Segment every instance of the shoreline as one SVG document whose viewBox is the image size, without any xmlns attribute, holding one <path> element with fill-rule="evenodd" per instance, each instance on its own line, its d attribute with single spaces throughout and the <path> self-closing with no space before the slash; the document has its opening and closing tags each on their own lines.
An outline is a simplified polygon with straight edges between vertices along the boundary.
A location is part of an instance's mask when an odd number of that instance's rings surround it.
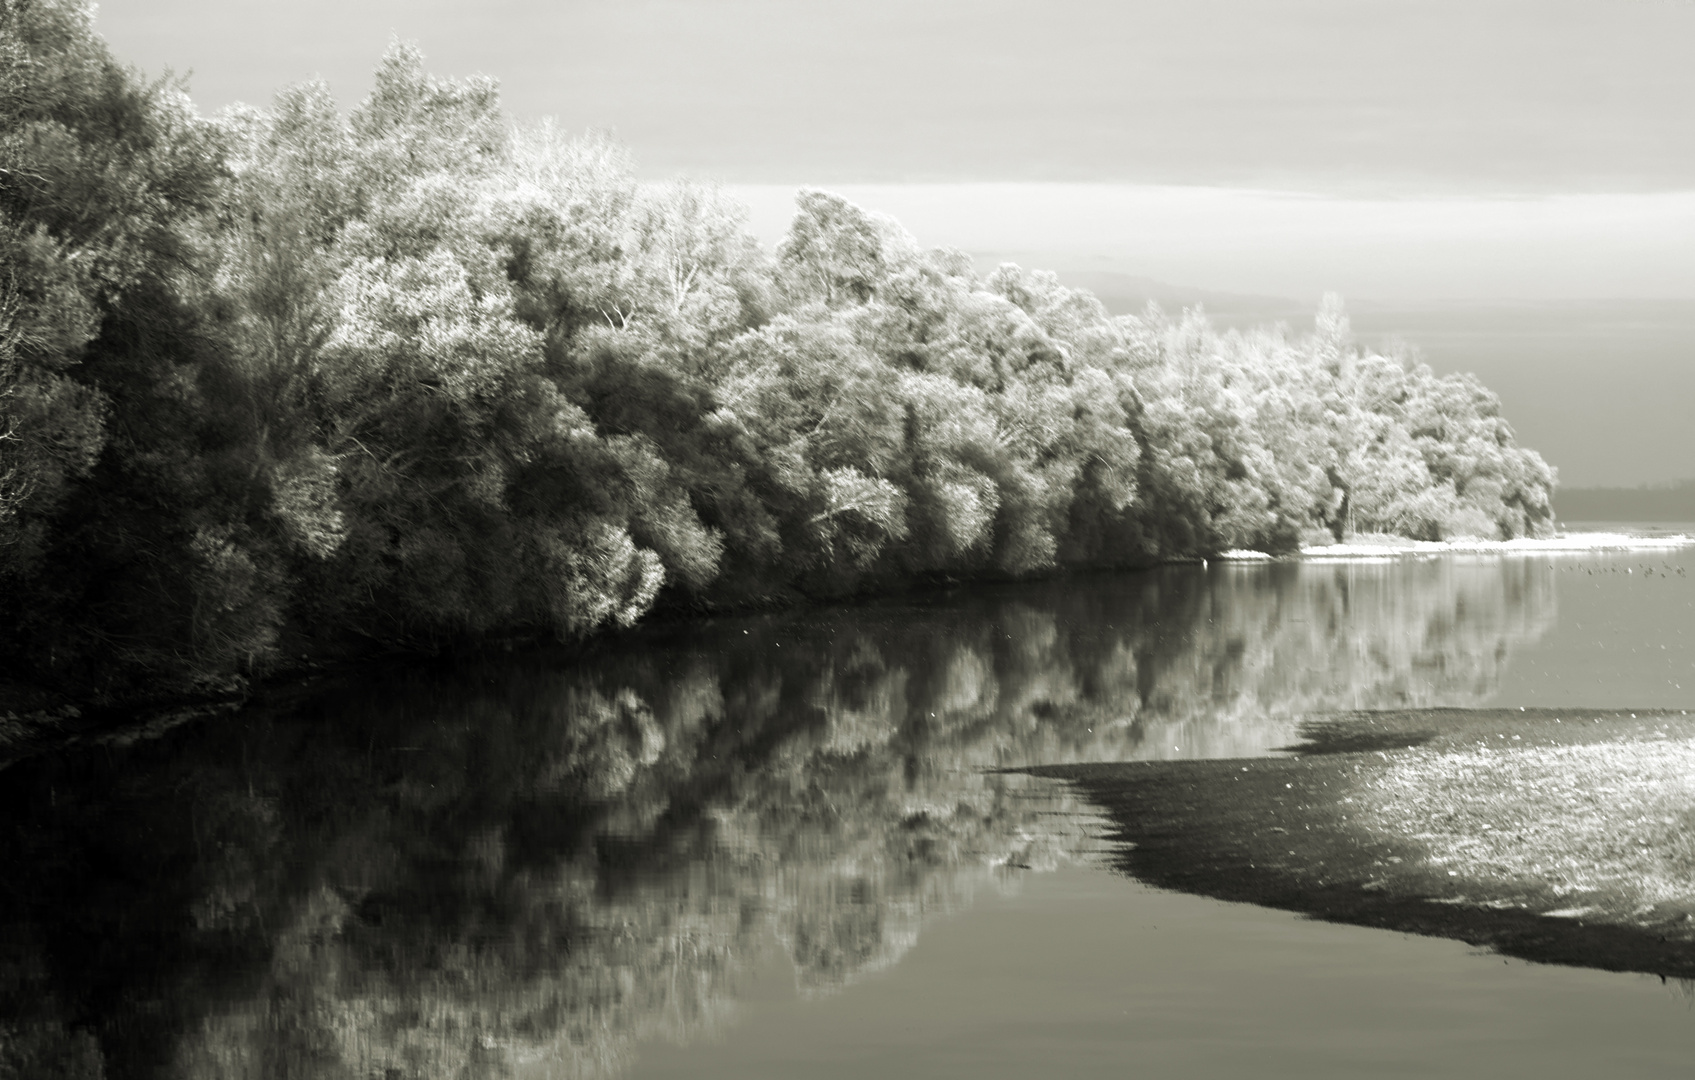
<svg viewBox="0 0 1695 1080">
<path fill-rule="evenodd" d="M 1520 538 L 1506 541 L 1471 539 L 1424 541 L 1386 535 L 1361 536 L 1342 543 L 1303 546 L 1298 553 L 1285 558 L 1293 561 L 1348 561 L 1397 559 L 1412 556 L 1426 557 L 1448 554 L 1489 554 L 1512 555 L 1573 554 L 1626 551 L 1667 551 L 1695 545 L 1695 538 L 1685 534 L 1645 535 L 1627 532 L 1597 531 L 1562 533 L 1550 538 Z M 1257 562 L 1274 560 L 1274 556 L 1258 551 L 1233 550 L 1220 553 L 1214 558 L 1225 561 Z"/>
<path fill-rule="evenodd" d="M 882 589 L 827 599 L 787 596 L 705 610 L 677 606 L 660 610 L 628 630 L 601 632 L 579 642 L 559 643 L 528 634 L 470 640 L 447 652 L 459 657 L 544 647 L 586 655 L 617 640 L 700 618 L 718 618 L 758 611 L 786 611 L 839 604 L 864 603 L 975 586 L 1004 585 L 1082 575 L 1147 571 L 1158 567 L 1223 562 L 1237 564 L 1312 562 L 1380 563 L 1457 554 L 1540 555 L 1627 551 L 1664 552 L 1695 544 L 1695 539 L 1685 534 L 1645 535 L 1638 532 L 1589 531 L 1564 533 L 1548 539 L 1425 542 L 1384 535 L 1359 536 L 1347 544 L 1308 546 L 1296 554 L 1276 556 L 1256 551 L 1227 551 L 1209 556 L 1184 556 L 1141 566 L 1070 569 L 1023 579 L 936 580 L 908 581 Z M 284 663 L 258 677 L 240 680 L 230 688 L 197 695 L 139 697 L 132 700 L 99 703 L 12 678 L 0 677 L 0 769 L 25 758 L 81 742 L 117 738 L 223 715 L 279 697 L 286 699 L 326 679 L 353 677 L 370 666 L 427 661 L 442 653 L 419 651 L 383 651 L 355 657 L 302 657 L 302 662 Z"/>
<path fill-rule="evenodd" d="M 1525 960 L 1695 979 L 1695 719 L 1682 710 L 1498 709 L 1360 712 L 1315 718 L 1302 727 L 1304 742 L 1284 758 L 1050 766 L 1010 770 L 1068 781 L 1106 814 L 1120 848 L 1110 861 L 1117 870 L 1158 887 L 1307 914 L 1330 921 L 1461 940 Z"/>
</svg>

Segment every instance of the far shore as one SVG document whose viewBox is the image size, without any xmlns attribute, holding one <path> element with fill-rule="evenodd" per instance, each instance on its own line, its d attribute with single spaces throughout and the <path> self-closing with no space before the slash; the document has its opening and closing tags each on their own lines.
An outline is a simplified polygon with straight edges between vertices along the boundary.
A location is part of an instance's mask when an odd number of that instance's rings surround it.
<svg viewBox="0 0 1695 1080">
<path fill-rule="evenodd" d="M 1289 757 L 1033 767 L 1022 772 L 1068 780 L 1108 814 L 1121 847 L 1114 859 L 1120 870 L 1156 886 L 1309 914 L 1327 920 L 1461 940 L 1534 961 L 1695 979 L 1695 718 L 1682 710 L 1560 708 L 1359 712 L 1314 718 L 1302 729 L 1307 741 Z"/>
<path fill-rule="evenodd" d="M 1613 531 L 1562 532 L 1550 538 L 1521 538 L 1504 541 L 1462 538 L 1440 541 L 1423 541 L 1385 534 L 1371 534 L 1352 537 L 1343 542 L 1303 546 L 1296 557 L 1305 560 L 1364 560 L 1452 554 L 1498 554 L 1521 555 L 1626 551 L 1663 551 L 1695 545 L 1695 538 L 1683 533 L 1655 534 Z M 1273 557 L 1258 551 L 1234 550 L 1221 553 L 1216 558 L 1231 561 L 1264 561 Z"/>
</svg>

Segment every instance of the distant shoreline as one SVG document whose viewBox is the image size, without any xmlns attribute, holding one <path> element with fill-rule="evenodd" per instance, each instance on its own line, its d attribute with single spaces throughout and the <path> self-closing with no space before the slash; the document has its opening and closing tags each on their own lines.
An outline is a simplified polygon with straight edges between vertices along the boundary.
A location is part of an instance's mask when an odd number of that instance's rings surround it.
<svg viewBox="0 0 1695 1080">
<path fill-rule="evenodd" d="M 1668 484 L 1630 488 L 1562 488 L 1556 495 L 1556 509 L 1560 518 L 1575 521 L 1603 521 L 1657 523 L 1695 521 L 1695 478 Z"/>
<path fill-rule="evenodd" d="M 1384 535 L 1359 536 L 1342 543 L 1303 546 L 1293 558 L 1306 561 L 1395 559 L 1408 556 L 1428 556 L 1448 554 L 1542 554 L 1617 551 L 1661 551 L 1695 545 L 1695 537 L 1682 532 L 1660 534 L 1641 532 L 1607 531 L 1564 532 L 1550 538 L 1522 538 L 1504 541 L 1471 539 L 1424 541 Z M 1227 561 L 1269 561 L 1274 557 L 1262 552 L 1243 550 L 1221 552 L 1216 558 Z"/>
</svg>

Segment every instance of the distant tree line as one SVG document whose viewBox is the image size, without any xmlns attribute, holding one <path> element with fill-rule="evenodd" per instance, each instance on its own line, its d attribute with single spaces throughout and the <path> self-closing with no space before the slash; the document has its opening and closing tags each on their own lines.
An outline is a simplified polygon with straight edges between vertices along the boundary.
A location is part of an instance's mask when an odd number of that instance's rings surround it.
<svg viewBox="0 0 1695 1080">
<path fill-rule="evenodd" d="M 843 595 L 917 580 L 1029 575 L 1076 567 L 1131 566 L 1237 548 L 1288 551 L 1310 530 L 1518 536 L 1549 529 L 1552 470 L 1516 442 L 1494 396 L 1472 376 L 1439 376 L 1402 358 L 1360 352 L 1337 300 L 1326 298 L 1313 333 L 1216 331 L 1199 311 L 1112 318 L 1092 296 L 1009 264 L 982 278 L 961 251 L 923 249 L 896 224 L 819 190 L 802 192 L 788 237 L 770 254 L 746 231 L 741 210 L 708 186 L 639 183 L 616 145 L 508 126 L 490 80 L 435 81 L 410 47 L 389 50 L 368 100 L 345 116 L 321 83 L 285 89 L 268 110 L 240 108 L 202 119 L 177 84 L 143 81 L 116 63 L 93 31 L 91 8 L 65 0 L 4 0 L 0 19 L 0 651 L 15 674 L 99 700 L 220 685 L 309 648 L 406 647 L 521 628 L 572 638 L 636 620 L 658 601 L 701 607 Z"/>
<path fill-rule="evenodd" d="M 1695 478 L 1673 483 L 1632 488 L 1568 488 L 1561 491 L 1556 508 L 1561 521 L 1626 522 L 1695 522 Z"/>
</svg>

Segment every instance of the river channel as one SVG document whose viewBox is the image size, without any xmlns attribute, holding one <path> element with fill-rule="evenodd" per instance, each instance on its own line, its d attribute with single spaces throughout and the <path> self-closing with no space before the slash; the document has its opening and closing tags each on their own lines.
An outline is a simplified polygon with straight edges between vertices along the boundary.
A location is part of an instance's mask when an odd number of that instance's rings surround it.
<svg viewBox="0 0 1695 1080">
<path fill-rule="evenodd" d="M 1104 823 L 1067 785 L 992 770 L 1029 764 L 1267 755 L 1294 741 L 1301 719 L 1330 710 L 1500 705 L 1695 707 L 1695 557 L 1682 550 L 1180 566 L 786 612 L 653 625 L 575 655 L 547 652 L 385 670 L 280 696 L 236 716 L 35 757 L 0 770 L 0 1077 L 657 1077 L 1426 1075 L 1661 1076 L 1687 1065 L 1695 1034 L 1689 988 L 1641 977 L 1509 961 L 1459 945 L 1150 889 L 1107 869 Z"/>
</svg>

